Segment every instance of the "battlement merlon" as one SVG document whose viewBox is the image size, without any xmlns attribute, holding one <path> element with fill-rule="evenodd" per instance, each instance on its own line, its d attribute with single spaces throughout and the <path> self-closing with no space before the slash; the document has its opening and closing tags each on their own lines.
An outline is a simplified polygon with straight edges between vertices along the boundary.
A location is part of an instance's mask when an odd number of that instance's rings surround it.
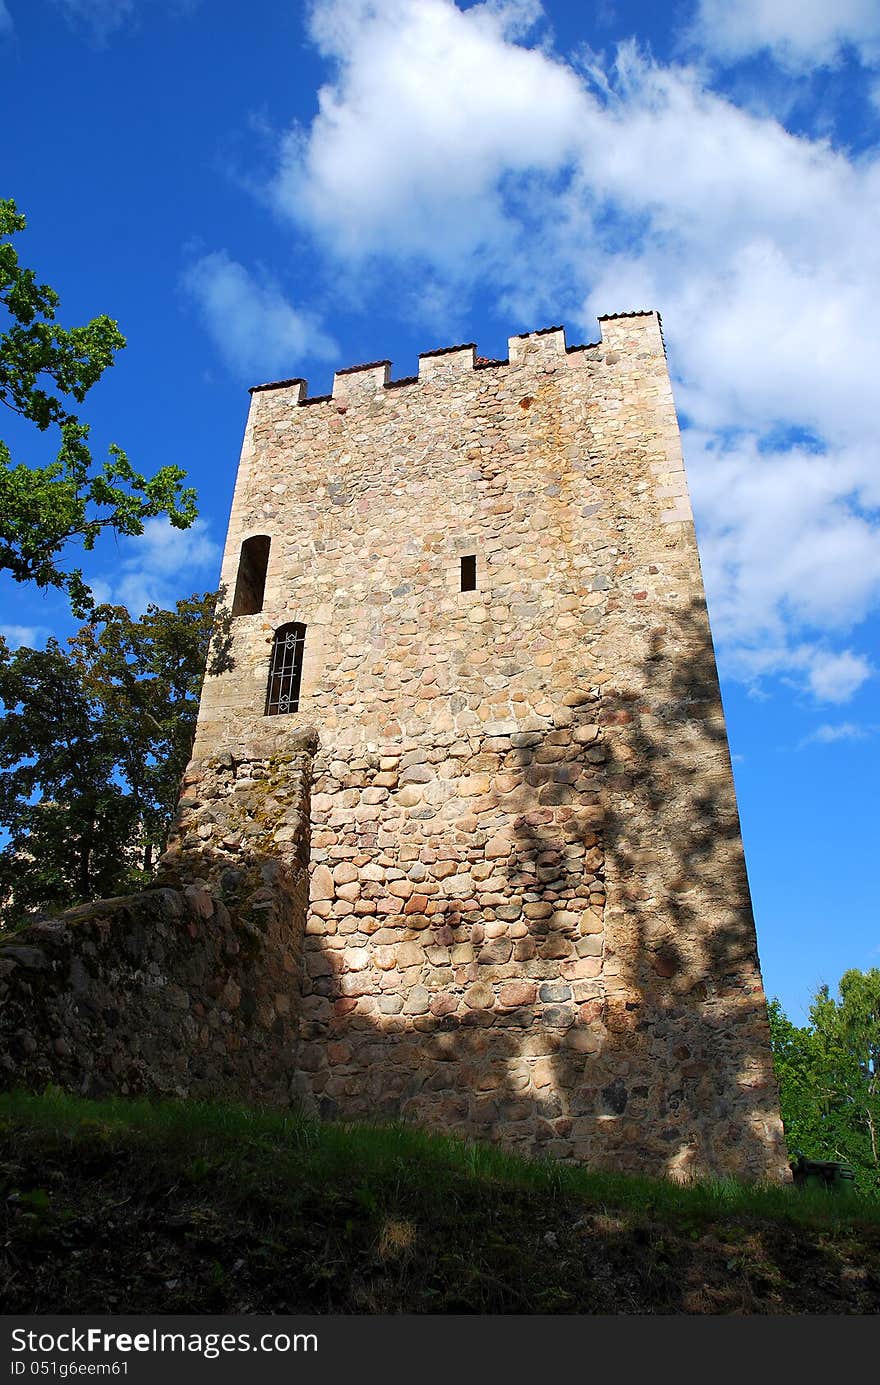
<svg viewBox="0 0 880 1385">
<path fill-rule="evenodd" d="M 516 368 L 523 365 L 575 365 L 586 355 L 595 357 L 610 351 L 665 356 L 660 316 L 654 309 L 599 316 L 600 341 L 584 345 L 567 346 L 564 327 L 555 326 L 513 336 L 508 339 L 508 356 L 506 360 L 488 360 L 478 357 L 475 343 L 444 347 L 420 353 L 418 375 L 400 380 L 390 378 L 391 360 L 384 360 L 346 367 L 335 372 L 331 395 L 309 397 L 307 381 L 299 377 L 256 385 L 250 391 L 252 398 L 268 391 L 285 390 L 293 406 L 330 403 L 338 407 L 373 398 L 385 390 L 431 383 L 440 385 L 465 372 L 490 368 Z"/>
</svg>

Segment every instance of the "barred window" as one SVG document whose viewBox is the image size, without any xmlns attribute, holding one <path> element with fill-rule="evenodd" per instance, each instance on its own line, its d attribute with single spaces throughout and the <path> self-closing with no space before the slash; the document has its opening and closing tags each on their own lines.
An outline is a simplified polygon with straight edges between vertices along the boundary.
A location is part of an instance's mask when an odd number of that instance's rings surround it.
<svg viewBox="0 0 880 1385">
<path fill-rule="evenodd" d="M 232 610 L 233 617 L 258 613 L 262 610 L 271 538 L 265 535 L 256 535 L 247 539 L 242 543 Z"/>
<path fill-rule="evenodd" d="M 289 623 L 279 628 L 275 633 L 273 641 L 265 710 L 265 716 L 296 712 L 299 707 L 300 687 L 306 626 L 300 623 Z"/>
</svg>

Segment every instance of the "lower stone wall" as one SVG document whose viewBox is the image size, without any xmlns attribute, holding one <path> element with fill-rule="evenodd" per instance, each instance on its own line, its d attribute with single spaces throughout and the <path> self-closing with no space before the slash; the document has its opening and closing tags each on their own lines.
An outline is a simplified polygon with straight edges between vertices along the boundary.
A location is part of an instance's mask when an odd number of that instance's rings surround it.
<svg viewBox="0 0 880 1385">
<path fill-rule="evenodd" d="M 728 871 L 730 926 L 723 929 L 724 952 L 711 951 L 718 921 L 710 906 L 668 921 L 649 876 L 660 851 L 625 852 L 622 822 L 609 805 L 608 783 L 629 761 L 625 743 L 638 723 L 593 690 L 553 717 L 488 726 L 478 735 L 440 734 L 411 746 L 402 738 L 375 749 L 330 743 L 316 755 L 312 809 L 311 888 L 301 1011 L 298 1090 L 305 1106 L 328 1118 L 405 1119 L 530 1153 L 602 1168 L 680 1177 L 732 1174 L 748 1178 L 785 1177 L 785 1151 L 770 1058 L 766 1016 L 747 897 L 731 897 L 739 875 Z M 682 802 L 681 832 L 690 834 L 693 815 Z M 640 820 L 637 782 L 628 809 Z M 705 884 L 696 865 L 687 884 Z"/>
<path fill-rule="evenodd" d="M 486 724 L 478 734 L 443 733 L 414 745 L 401 738 L 376 749 L 319 742 L 313 728 L 261 724 L 240 742 L 233 727 L 188 769 L 177 826 L 154 887 L 136 895 L 86 905 L 30 927 L 0 949 L 0 1083 L 40 1088 L 50 1082 L 81 1094 L 169 1095 L 301 1105 L 328 1118 L 398 1119 L 590 1166 L 681 1177 L 729 1173 L 748 1178 L 785 1178 L 786 1162 L 745 878 L 726 861 L 715 879 L 719 842 L 738 841 L 738 824 L 704 802 L 699 823 L 688 809 L 686 759 L 662 786 L 671 795 L 681 785 L 680 830 L 651 837 L 642 824 L 661 781 L 627 778 L 634 736 L 647 737 L 649 713 L 623 710 L 594 690 L 549 725 Z M 674 915 L 665 910 L 658 883 L 671 875 L 663 853 L 690 862 Z M 625 813 L 610 808 L 608 785 L 626 793 Z M 699 904 L 703 888 L 717 904 Z M 637 850 L 626 835 L 638 826 Z"/>
<path fill-rule="evenodd" d="M 604 859 L 598 828 L 599 777 L 604 753 L 591 709 L 598 695 L 586 693 L 562 726 L 548 725 L 546 717 L 490 724 L 469 735 L 450 732 L 410 745 L 403 738 L 374 751 L 331 745 L 316 757 L 312 813 L 312 872 L 299 1061 L 302 1098 L 326 1116 L 402 1118 L 528 1150 L 583 1157 L 589 1142 L 571 1140 L 572 1126 L 563 1092 L 581 1081 L 585 1060 L 603 1047 L 604 989 L 602 983 Z"/>
<path fill-rule="evenodd" d="M 155 886 L 141 893 L 80 906 L 53 920 L 33 924 L 0 948 L 0 1081 L 5 1086 L 43 1087 L 50 1082 L 83 1095 L 168 1095 L 288 1104 L 294 1094 L 301 984 L 300 963 L 307 896 L 308 792 L 312 743 L 307 736 L 275 769 L 247 748 L 192 766 L 186 781 L 177 838 L 165 858 Z M 270 856 L 265 849 L 265 814 L 283 839 Z"/>
</svg>

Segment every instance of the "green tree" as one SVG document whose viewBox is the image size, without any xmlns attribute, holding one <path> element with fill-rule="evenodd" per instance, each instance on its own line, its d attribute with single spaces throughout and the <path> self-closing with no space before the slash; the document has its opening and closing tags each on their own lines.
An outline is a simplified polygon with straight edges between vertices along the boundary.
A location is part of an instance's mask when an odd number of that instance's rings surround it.
<svg viewBox="0 0 880 1385">
<path fill-rule="evenodd" d="M 790 1151 L 810 1152 L 813 1157 L 822 1157 L 815 1153 L 824 1140 L 819 1103 L 813 1081 L 818 1056 L 812 1030 L 794 1025 L 786 1016 L 779 1000 L 774 998 L 768 1005 L 774 1066 L 780 1093 L 781 1114 Z"/>
<path fill-rule="evenodd" d="M 75 614 L 84 617 L 94 604 L 80 569 L 66 570 L 62 564 L 64 551 L 77 542 L 88 552 L 104 528 L 123 535 L 141 535 L 146 518 L 165 514 L 178 529 L 190 526 L 197 515 L 194 490 L 181 488 L 185 473 L 176 466 L 161 467 L 151 479 L 137 473 L 120 447 L 111 444 L 107 461 L 96 463 L 88 446 L 89 427 L 70 406 L 80 404 L 126 343 L 115 322 L 103 315 L 80 327 L 64 328 L 55 320 L 60 297 L 49 285 L 39 284 L 33 271 L 22 267 L 10 238 L 27 226 L 12 200 L 0 200 L 0 300 L 5 310 L 0 337 L 0 402 L 43 432 L 57 427 L 61 441 L 55 460 L 44 466 L 14 465 L 9 447 L 0 440 L 0 567 L 9 571 L 14 579 L 65 590 Z"/>
<path fill-rule="evenodd" d="M 225 658 L 224 634 L 228 617 L 222 615 L 211 633 L 219 593 L 209 593 L 177 601 L 174 612 L 151 605 L 143 616 L 134 621 L 123 606 L 102 606 L 70 642 L 73 657 L 81 670 L 82 684 L 101 711 L 101 718 L 116 749 L 117 767 L 137 808 L 144 846 L 143 867 L 149 870 L 155 850 L 164 842 L 176 803 L 177 793 L 193 742 L 200 690 L 211 646 L 211 672 L 218 672 Z"/>
<path fill-rule="evenodd" d="M 115 756 L 95 706 L 83 686 L 79 670 L 54 639 L 41 651 L 24 648 L 12 655 L 0 644 L 0 697 L 8 710 L 0 729 L 0 822 L 10 837 L 0 856 L 0 895 L 6 907 L 19 914 L 38 907 L 50 908 L 112 890 L 126 874 L 125 846 L 133 826 L 122 788 L 113 781 Z"/>
<path fill-rule="evenodd" d="M 825 985 L 816 992 L 809 1014 L 809 1025 L 796 1027 L 785 1015 L 777 999 L 769 1007 L 774 1062 L 780 1089 L 781 1111 L 790 1150 L 803 1152 L 807 1157 L 847 1161 L 854 1166 L 861 1190 L 880 1197 L 880 975 L 880 969 L 866 971 L 848 970 L 841 979 L 836 999 Z"/>
<path fill-rule="evenodd" d="M 69 653 L 52 639 L 43 651 L 22 648 L 12 653 L 0 639 L 0 701 L 6 709 L 0 730 L 0 823 L 9 837 L 0 854 L 0 915 L 8 925 L 35 908 L 50 909 L 132 888 L 143 882 L 167 833 L 193 737 L 200 687 L 212 638 L 216 592 L 179 601 L 172 612 L 152 606 L 137 620 L 122 606 L 101 606 L 69 642 Z M 219 671 L 227 654 L 222 621 L 210 659 L 212 671 Z"/>
</svg>

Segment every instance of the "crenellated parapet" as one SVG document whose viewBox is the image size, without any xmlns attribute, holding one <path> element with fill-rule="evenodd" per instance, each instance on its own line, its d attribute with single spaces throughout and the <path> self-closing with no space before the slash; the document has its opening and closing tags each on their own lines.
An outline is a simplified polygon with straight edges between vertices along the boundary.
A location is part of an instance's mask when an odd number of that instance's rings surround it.
<svg viewBox="0 0 880 1385">
<path fill-rule="evenodd" d="M 418 375 L 394 380 L 391 375 L 392 362 L 386 359 L 348 367 L 335 371 L 331 395 L 309 396 L 307 381 L 299 377 L 261 384 L 251 388 L 251 395 L 282 389 L 289 392 L 291 404 L 298 405 L 329 403 L 344 407 L 354 402 L 372 399 L 384 391 L 423 385 L 443 385 L 469 372 L 491 369 L 516 369 L 520 367 L 542 365 L 546 368 L 579 368 L 590 361 L 600 361 L 617 352 L 628 353 L 634 348 L 664 357 L 664 349 L 660 316 L 655 310 L 605 315 L 599 318 L 600 340 L 594 343 L 567 345 L 564 327 L 552 326 L 508 337 L 508 357 L 500 360 L 481 357 L 474 342 L 448 346 L 420 353 Z"/>
</svg>

